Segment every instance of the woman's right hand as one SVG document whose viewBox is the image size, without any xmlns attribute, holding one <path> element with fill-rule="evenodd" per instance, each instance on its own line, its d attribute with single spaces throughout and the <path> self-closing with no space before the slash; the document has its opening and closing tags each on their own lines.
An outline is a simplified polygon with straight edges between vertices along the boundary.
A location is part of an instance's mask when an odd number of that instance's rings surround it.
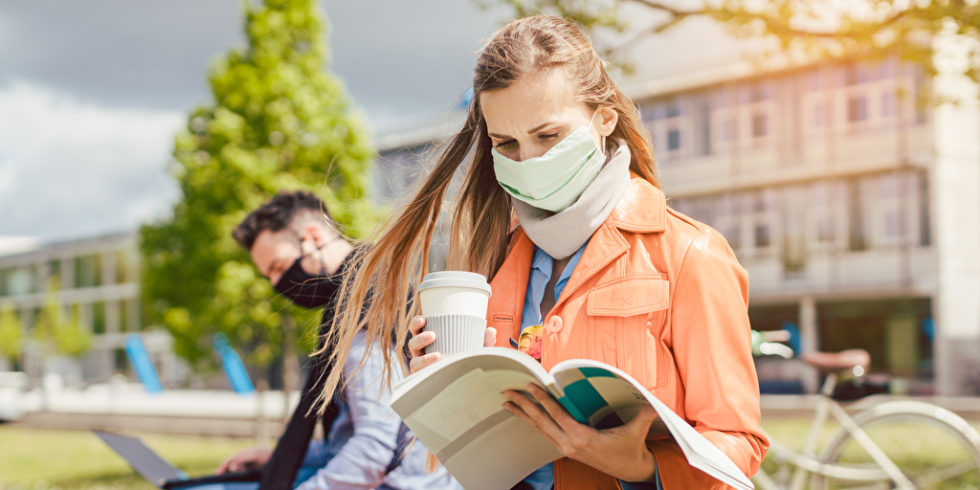
<svg viewBox="0 0 980 490">
<path fill-rule="evenodd" d="M 437 352 L 423 353 L 424 349 L 436 340 L 436 336 L 434 332 L 430 331 L 423 331 L 425 324 L 425 318 L 422 316 L 417 316 L 412 319 L 410 326 L 410 331 L 412 335 L 408 342 L 408 346 L 411 354 L 410 366 L 410 372 L 413 374 L 426 367 L 436 362 L 441 358 L 441 354 Z M 496 337 L 496 329 L 488 326 L 485 333 L 484 346 L 486 347 L 495 345 Z"/>
</svg>

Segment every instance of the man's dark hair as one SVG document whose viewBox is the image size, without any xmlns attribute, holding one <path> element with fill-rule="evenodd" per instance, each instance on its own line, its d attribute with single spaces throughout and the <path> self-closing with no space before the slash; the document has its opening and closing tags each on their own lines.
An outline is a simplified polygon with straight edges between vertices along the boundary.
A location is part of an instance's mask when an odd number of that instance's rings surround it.
<svg viewBox="0 0 980 490">
<path fill-rule="evenodd" d="M 311 218 L 324 220 L 324 224 L 330 224 L 336 227 L 335 223 L 322 201 L 312 193 L 305 191 L 284 191 L 278 193 L 270 200 L 247 215 L 245 219 L 234 228 L 231 233 L 236 242 L 247 250 L 251 250 L 258 235 L 262 232 L 267 230 L 277 232 L 289 226 L 295 219 L 304 214 Z"/>
</svg>

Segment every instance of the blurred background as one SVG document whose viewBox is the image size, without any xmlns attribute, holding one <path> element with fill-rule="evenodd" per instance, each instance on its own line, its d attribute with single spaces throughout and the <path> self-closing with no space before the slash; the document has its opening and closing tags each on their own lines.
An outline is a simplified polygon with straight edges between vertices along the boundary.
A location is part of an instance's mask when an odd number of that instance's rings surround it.
<svg viewBox="0 0 980 490">
<path fill-rule="evenodd" d="M 0 4 L 0 419 L 12 422 L 0 428 L 0 486 L 132 486 L 127 468 L 80 429 L 103 428 L 170 435 L 150 438 L 165 455 L 193 445 L 203 453 L 178 463 L 193 471 L 208 472 L 234 448 L 276 437 L 295 397 L 318 319 L 279 300 L 230 237 L 231 227 L 280 189 L 308 189 L 321 196 L 350 236 L 369 239 L 387 214 L 406 198 L 442 143 L 462 125 L 476 53 L 495 28 L 517 16 L 542 11 L 575 19 L 591 35 L 621 87 L 632 97 L 652 136 L 669 205 L 721 231 L 751 275 L 750 316 L 756 331 L 785 330 L 796 354 L 860 348 L 871 352 L 871 373 L 886 378 L 891 394 L 936 399 L 962 413 L 980 412 L 980 117 L 977 104 L 978 8 L 967 1 L 743 1 L 553 0 L 387 1 L 291 0 L 130 2 L 103 0 L 68 2 L 7 0 Z M 761 358 L 758 364 L 766 414 L 806 412 L 819 375 L 797 360 Z M 8 456 L 45 436 L 69 456 L 83 451 L 94 460 L 63 470 Z"/>
</svg>

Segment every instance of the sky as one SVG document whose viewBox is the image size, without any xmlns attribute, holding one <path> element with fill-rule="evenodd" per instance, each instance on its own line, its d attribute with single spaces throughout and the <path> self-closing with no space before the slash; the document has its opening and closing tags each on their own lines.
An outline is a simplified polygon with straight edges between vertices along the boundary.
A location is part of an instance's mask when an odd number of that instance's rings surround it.
<svg viewBox="0 0 980 490">
<path fill-rule="evenodd" d="M 172 0 L 151 2 L 126 0 L 1 0 L 0 5 L 0 249 L 14 237 L 33 237 L 43 243 L 135 229 L 140 223 L 166 217 L 177 198 L 177 184 L 167 172 L 174 137 L 192 108 L 213 103 L 206 77 L 209 65 L 234 47 L 244 48 L 242 0 Z M 494 30 L 508 20 L 508 9 L 482 10 L 476 0 L 320 0 L 327 19 L 327 41 L 331 56 L 327 69 L 342 79 L 356 108 L 365 114 L 375 136 L 429 121 L 453 108 L 470 85 L 477 52 Z M 694 72 L 717 68 L 735 59 L 742 48 L 708 20 L 690 19 L 677 27 L 637 45 L 628 56 L 639 68 L 633 80 L 620 80 L 621 87 L 634 94 L 657 92 L 677 78 L 689 83 Z M 620 14 L 638 28 L 654 23 L 658 18 L 626 2 Z"/>
<path fill-rule="evenodd" d="M 206 79 L 208 65 L 232 47 L 244 47 L 242 8 L 240 0 L 173 0 L 150 2 L 123 0 L 5 0 L 0 3 L 0 237 L 31 236 L 46 241 L 76 238 L 136 228 L 141 222 L 166 216 L 177 196 L 176 182 L 164 170 L 171 158 L 173 137 L 190 109 L 212 101 Z M 505 18 L 503 11 L 481 11 L 474 1 L 444 0 L 383 1 L 379 0 L 322 0 L 328 22 L 329 70 L 343 79 L 354 104 L 366 114 L 375 134 L 450 110 L 470 84 L 476 53 L 484 41 Z"/>
</svg>

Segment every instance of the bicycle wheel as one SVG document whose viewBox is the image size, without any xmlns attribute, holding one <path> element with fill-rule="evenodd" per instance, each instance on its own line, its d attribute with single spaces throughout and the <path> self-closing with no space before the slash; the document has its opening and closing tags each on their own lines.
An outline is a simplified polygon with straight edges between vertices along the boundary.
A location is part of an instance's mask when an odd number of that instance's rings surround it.
<svg viewBox="0 0 980 490">
<path fill-rule="evenodd" d="M 927 403 L 912 401 L 894 401 L 880 404 L 854 417 L 854 421 L 917 488 L 930 489 L 980 489 L 980 435 L 970 424 L 949 410 Z M 875 461 L 864 447 L 847 431 L 842 428 L 826 446 L 821 457 L 822 462 L 835 465 L 845 473 L 849 473 L 848 479 L 826 477 L 818 475 L 813 478 L 813 489 L 881 489 L 896 488 L 896 484 Z"/>
</svg>

